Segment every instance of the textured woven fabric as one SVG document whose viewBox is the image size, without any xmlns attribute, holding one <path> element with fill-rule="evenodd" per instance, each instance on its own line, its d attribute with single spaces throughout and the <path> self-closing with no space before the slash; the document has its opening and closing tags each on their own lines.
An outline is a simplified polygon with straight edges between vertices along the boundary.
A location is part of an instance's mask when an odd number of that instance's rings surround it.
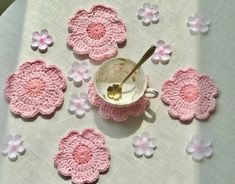
<svg viewBox="0 0 235 184">
<path fill-rule="evenodd" d="M 64 180 L 58 174 L 53 164 L 54 155 L 58 148 L 58 140 L 70 129 L 82 130 L 87 127 L 95 128 L 104 134 L 112 156 L 110 169 L 106 174 L 99 177 L 98 184 L 192 184 L 234 184 L 235 178 L 234 172 L 235 168 L 234 148 L 235 136 L 235 111 L 235 87 L 234 78 L 235 64 L 234 60 L 235 56 L 235 34 L 234 30 L 235 24 L 235 5 L 234 0 L 170 0 L 148 1 L 152 4 L 156 3 L 159 7 L 160 18 L 159 23 L 148 26 L 143 26 L 141 21 L 137 17 L 136 13 L 145 1 L 137 0 L 102 0 L 98 2 L 113 8 L 117 11 L 119 18 L 125 21 L 127 29 L 127 41 L 125 47 L 119 49 L 117 57 L 129 58 L 136 62 L 150 45 L 154 44 L 159 40 L 163 40 L 172 47 L 173 52 L 168 65 L 154 65 L 150 59 L 142 66 L 150 81 L 150 86 L 159 91 L 159 98 L 152 99 L 148 112 L 138 118 L 130 119 L 124 123 L 115 123 L 101 118 L 96 109 L 87 113 L 83 120 L 69 114 L 67 110 L 71 94 L 84 92 L 88 91 L 86 82 L 79 88 L 74 87 L 73 82 L 68 82 L 64 98 L 64 103 L 61 109 L 48 119 L 40 116 L 32 122 L 13 117 L 3 94 L 5 81 L 8 75 L 14 73 L 24 61 L 36 58 L 43 58 L 50 64 L 58 65 L 65 74 L 70 68 L 72 63 L 78 60 L 66 46 L 66 39 L 68 35 L 68 20 L 73 16 L 77 9 L 84 9 L 89 10 L 93 5 L 97 4 L 97 0 L 71 0 L 67 1 L 49 0 L 16 0 L 13 4 L 0 18 L 0 85 L 1 96 L 0 101 L 0 140 L 4 134 L 21 134 L 28 146 L 25 155 L 13 163 L 4 157 L 0 157 L 0 184 L 71 184 L 71 180 Z M 170 79 L 173 74 L 180 69 L 193 67 L 201 74 L 206 74 L 213 78 L 220 91 L 220 95 L 217 99 L 217 108 L 207 121 L 203 122 L 196 119 L 189 125 L 183 125 L 177 120 L 171 119 L 168 112 L 169 107 L 162 103 L 160 98 L 163 81 Z M 207 135 L 213 142 L 213 154 L 210 159 L 206 159 L 201 163 L 195 163 L 185 151 L 185 147 L 194 134 Z M 133 153 L 132 141 L 134 136 L 141 135 L 142 132 L 149 132 L 152 137 L 156 138 L 158 147 L 151 159 L 136 158 Z M 202 10 L 211 21 L 210 27 L 207 35 L 191 35 L 187 26 L 187 18 Z M 46 28 L 53 37 L 54 44 L 46 53 L 34 52 L 30 47 L 33 31 Z M 97 66 L 90 64 L 92 73 L 97 70 Z M 89 59 L 79 58 L 89 63 Z"/>
</svg>

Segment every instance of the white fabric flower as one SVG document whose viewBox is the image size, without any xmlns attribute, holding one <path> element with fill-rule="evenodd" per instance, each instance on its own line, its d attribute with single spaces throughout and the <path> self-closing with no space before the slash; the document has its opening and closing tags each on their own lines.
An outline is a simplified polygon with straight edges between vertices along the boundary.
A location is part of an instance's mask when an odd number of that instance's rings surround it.
<svg viewBox="0 0 235 184">
<path fill-rule="evenodd" d="M 153 153 L 157 146 L 156 147 L 156 142 L 155 138 L 150 138 L 149 134 L 147 132 L 143 132 L 139 138 L 139 136 L 135 136 L 133 139 L 133 143 L 132 143 L 134 150 L 134 152 L 137 157 L 142 157 L 140 156 L 145 155 L 146 157 L 150 157 L 154 154 Z"/>
<path fill-rule="evenodd" d="M 7 135 L 3 140 L 3 142 L 0 147 L 0 150 L 3 155 L 8 156 L 8 158 L 12 161 L 13 161 L 17 160 L 18 156 L 18 154 L 23 155 L 25 153 L 26 149 L 25 145 L 23 144 L 23 140 L 21 135 L 17 135 L 13 136 L 11 135 Z"/>
<path fill-rule="evenodd" d="M 78 62 L 74 62 L 72 65 L 72 66 L 68 73 L 68 78 L 71 82 L 72 80 L 74 81 L 74 85 L 76 86 L 80 86 L 82 85 L 82 81 L 88 82 L 90 79 L 91 78 L 89 69 L 88 64 L 84 62 L 80 63 Z"/>
<path fill-rule="evenodd" d="M 200 32 L 200 33 L 204 34 L 208 32 L 210 21 L 207 19 L 203 17 L 196 14 L 194 15 L 196 16 L 192 16 L 188 17 L 187 21 L 187 25 L 189 28 L 191 34 L 194 35 L 195 35 Z"/>
<path fill-rule="evenodd" d="M 41 33 L 37 32 L 39 31 L 33 32 L 32 37 L 31 46 L 33 50 L 35 50 L 39 49 L 40 52 L 46 52 L 48 47 L 48 46 L 52 46 L 53 44 L 53 40 L 52 36 L 49 35 L 48 30 L 44 29 L 39 32 Z"/>
<path fill-rule="evenodd" d="M 211 148 L 212 144 L 212 143 L 208 138 L 204 138 L 197 135 L 194 135 L 191 140 L 187 145 L 186 147 L 186 151 L 187 153 L 192 155 L 193 160 L 197 161 L 201 161 L 204 157 L 210 157 L 213 153 L 213 149 Z"/>
<path fill-rule="evenodd" d="M 80 118 L 84 117 L 86 111 L 88 111 L 91 107 L 91 105 L 88 99 L 88 98 L 87 94 L 83 93 L 81 93 L 79 97 L 77 94 L 72 94 L 71 97 L 68 110 L 71 114 L 74 114 L 75 113 L 78 118 Z"/>
<path fill-rule="evenodd" d="M 142 7 L 143 8 L 138 9 L 137 13 L 137 17 L 138 19 L 142 19 L 143 26 L 144 25 L 146 26 L 150 25 L 151 22 L 155 24 L 159 22 L 159 10 L 158 6 L 154 4 L 154 5 L 150 6 L 152 5 L 148 3 L 144 3 Z"/>
<path fill-rule="evenodd" d="M 160 40 L 159 40 L 156 45 L 156 49 L 151 59 L 154 64 L 160 63 L 159 62 L 159 61 L 163 64 L 167 64 L 169 61 L 170 57 L 172 53 L 172 48 L 168 45 L 166 45 L 164 41 Z"/>
</svg>

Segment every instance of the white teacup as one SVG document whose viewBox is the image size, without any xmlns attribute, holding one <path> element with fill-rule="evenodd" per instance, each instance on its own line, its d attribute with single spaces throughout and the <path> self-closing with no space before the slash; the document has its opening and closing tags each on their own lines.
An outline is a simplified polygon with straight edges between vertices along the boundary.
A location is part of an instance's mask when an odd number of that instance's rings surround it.
<svg viewBox="0 0 235 184">
<path fill-rule="evenodd" d="M 143 68 L 140 68 L 123 84 L 122 89 L 122 95 L 120 99 L 118 100 L 110 99 L 107 95 L 107 88 L 112 85 L 121 83 L 134 67 L 136 63 L 128 59 L 124 58 L 116 58 L 110 60 L 103 63 L 95 74 L 94 80 L 97 93 L 102 99 L 113 106 L 117 106 L 124 107 L 128 106 L 138 101 L 141 97 L 145 96 L 150 98 L 154 98 L 158 96 L 158 92 L 154 89 L 150 88 L 147 88 L 148 83 L 147 78 L 142 69 Z"/>
</svg>

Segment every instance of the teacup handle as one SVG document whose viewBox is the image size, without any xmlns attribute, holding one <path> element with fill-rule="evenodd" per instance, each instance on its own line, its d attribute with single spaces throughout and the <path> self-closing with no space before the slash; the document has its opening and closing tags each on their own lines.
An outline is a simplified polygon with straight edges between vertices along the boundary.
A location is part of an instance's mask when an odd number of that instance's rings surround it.
<svg viewBox="0 0 235 184">
<path fill-rule="evenodd" d="M 146 88 L 145 93 L 145 97 L 150 98 L 156 98 L 158 95 L 159 93 L 155 90 L 157 89 L 151 88 Z"/>
</svg>

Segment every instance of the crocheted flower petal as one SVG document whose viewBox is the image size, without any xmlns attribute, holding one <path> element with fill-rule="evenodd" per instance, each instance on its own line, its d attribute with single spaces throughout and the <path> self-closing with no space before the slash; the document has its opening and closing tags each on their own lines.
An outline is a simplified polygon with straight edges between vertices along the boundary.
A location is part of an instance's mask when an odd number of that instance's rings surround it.
<svg viewBox="0 0 235 184">
<path fill-rule="evenodd" d="M 75 15 L 75 16 L 70 19 L 68 23 L 68 26 L 71 31 L 75 31 L 76 30 L 77 32 L 77 27 L 83 28 L 88 26 L 86 26 L 89 22 L 90 24 L 90 20 L 88 18 L 88 12 L 85 10 L 79 10 Z"/>
<path fill-rule="evenodd" d="M 108 18 L 110 21 L 115 22 L 117 19 L 118 21 L 117 16 L 117 12 L 113 9 L 109 7 L 106 7 L 102 5 L 96 5 L 98 6 L 94 6 L 90 12 L 90 16 L 91 15 L 96 18 L 98 17 L 99 18 L 102 20 L 104 20 Z"/>
<path fill-rule="evenodd" d="M 48 34 L 49 34 L 47 29 L 42 29 L 40 33 L 42 35 L 48 36 Z"/>
<path fill-rule="evenodd" d="M 112 56 L 116 54 L 114 53 L 116 53 L 118 48 L 117 45 L 118 44 L 114 44 L 108 43 L 107 44 L 101 47 L 97 47 L 96 49 L 91 50 L 89 54 L 90 58 L 91 58 L 98 61 Z"/>
<path fill-rule="evenodd" d="M 175 80 L 179 81 L 187 79 L 195 79 L 197 80 L 199 78 L 198 73 L 197 71 L 191 68 L 190 69 L 184 70 L 180 70 L 175 73 L 173 77 Z"/>
<path fill-rule="evenodd" d="M 148 157 L 151 157 L 152 156 L 154 152 L 153 148 L 150 147 L 145 150 L 144 151 L 144 155 Z"/>
<path fill-rule="evenodd" d="M 117 43 L 121 43 L 125 41 L 126 39 L 126 28 L 123 22 L 121 21 L 117 21 L 109 25 L 107 29 L 108 29 L 107 31 L 109 35 L 112 38 L 109 40 L 113 40 Z"/>
<path fill-rule="evenodd" d="M 74 163 L 75 165 L 74 160 L 71 153 L 69 149 L 68 150 L 59 152 L 55 157 L 54 161 L 55 165 L 58 170 L 58 172 L 64 176 L 71 176 L 71 172 L 74 168 L 73 167 Z"/>
<path fill-rule="evenodd" d="M 67 39 L 67 44 L 71 47 L 73 47 L 73 51 L 78 54 L 87 54 L 89 46 L 84 42 L 84 38 L 86 38 L 86 34 L 85 30 L 84 32 L 78 31 L 80 32 L 77 31 L 70 33 Z"/>
<path fill-rule="evenodd" d="M 11 149 L 8 153 L 8 158 L 12 161 L 13 161 L 17 160 L 18 154 L 16 151 L 12 150 Z"/>
<path fill-rule="evenodd" d="M 210 98 L 204 97 L 205 98 L 200 98 L 200 100 L 197 107 L 199 107 L 195 110 L 196 116 L 196 118 L 199 119 L 207 119 L 209 117 L 210 113 L 211 112 L 215 110 L 216 106 L 216 100 L 214 98 Z"/>
<path fill-rule="evenodd" d="M 71 143 L 75 141 L 76 141 L 81 138 L 80 132 L 74 130 L 69 132 L 60 140 L 59 147 L 60 152 L 62 150 L 71 149 Z M 62 153 L 59 155 L 63 155 Z"/>
<path fill-rule="evenodd" d="M 173 105 L 179 101 L 180 99 L 180 91 L 179 91 L 177 83 L 173 82 L 175 81 L 167 81 L 163 84 L 162 89 L 163 94 L 162 94 L 161 98 L 165 103 Z"/>
<path fill-rule="evenodd" d="M 151 19 L 147 17 L 143 17 L 142 20 L 143 25 L 148 26 L 150 24 L 151 20 Z"/>
<path fill-rule="evenodd" d="M 46 43 L 47 45 L 51 45 L 53 42 L 53 40 L 52 36 L 48 35 L 46 38 Z"/>
<path fill-rule="evenodd" d="M 85 129 L 82 133 L 81 137 L 85 139 L 90 140 L 95 145 L 98 147 L 100 145 L 105 143 L 105 140 L 103 135 L 99 133 L 97 133 L 93 130 L 95 129 Z"/>
<path fill-rule="evenodd" d="M 156 148 L 157 146 L 157 142 L 155 138 L 150 138 L 149 142 L 149 146 L 152 148 Z"/>
<path fill-rule="evenodd" d="M 41 44 L 39 44 L 39 50 L 44 51 L 48 48 L 48 45 L 45 43 Z"/>
<path fill-rule="evenodd" d="M 206 147 L 205 149 L 204 147 L 203 154 L 205 157 L 210 157 L 213 153 L 213 151 L 211 147 Z"/>
<path fill-rule="evenodd" d="M 198 81 L 201 94 L 203 96 L 212 97 L 210 98 L 217 96 L 219 92 L 218 88 L 211 78 L 209 76 L 203 75 L 201 76 L 200 77 L 199 81 Z"/>
<path fill-rule="evenodd" d="M 159 19 L 159 15 L 158 14 L 151 17 L 151 22 L 155 24 L 158 23 Z"/>
<path fill-rule="evenodd" d="M 137 14 L 137 18 L 139 19 L 143 19 L 141 18 L 145 17 L 145 10 L 143 8 L 139 8 L 141 9 L 138 9 Z"/>
<path fill-rule="evenodd" d="M 184 108 L 178 104 L 177 103 L 173 106 L 174 105 L 170 105 L 169 110 L 169 112 L 173 117 L 181 119 L 183 121 L 187 121 L 192 119 L 193 117 L 194 119 L 194 111 L 190 109 Z"/>
<path fill-rule="evenodd" d="M 95 152 L 94 156 L 96 159 L 96 166 L 99 171 L 99 172 L 103 172 L 107 170 L 108 169 L 110 165 L 110 160 L 109 162 L 110 157 L 110 153 L 109 149 L 105 146 L 101 146 L 103 147 L 98 147 Z"/>
<path fill-rule="evenodd" d="M 135 155 L 140 157 L 141 156 L 144 154 L 144 150 L 140 147 L 136 146 L 138 147 L 134 147 L 134 151 Z"/>
<path fill-rule="evenodd" d="M 39 44 L 38 40 L 37 40 L 33 38 L 32 39 L 31 45 L 34 49 L 38 48 Z"/>
<path fill-rule="evenodd" d="M 24 102 L 20 100 L 16 99 L 12 99 L 9 104 L 9 107 L 11 111 L 15 114 L 22 116 L 24 118 L 29 118 L 34 117 L 37 113 L 38 115 L 38 108 L 35 108 L 35 106 L 27 104 Z"/>
<path fill-rule="evenodd" d="M 207 33 L 208 31 L 208 26 L 206 25 L 202 26 L 201 25 L 199 29 L 201 33 Z"/>
<path fill-rule="evenodd" d="M 33 32 L 32 35 L 32 39 L 39 40 L 40 36 L 40 34 L 37 30 L 36 32 Z"/>
<path fill-rule="evenodd" d="M 71 176 L 71 179 L 72 183 L 77 184 L 89 183 L 93 183 L 99 178 L 99 174 L 98 170 L 92 170 L 94 171 L 87 170 L 85 170 L 81 172 L 73 172 Z"/>
<path fill-rule="evenodd" d="M 196 161 L 201 161 L 203 158 L 203 154 L 195 151 L 195 152 L 192 153 L 192 158 Z"/>
<path fill-rule="evenodd" d="M 136 135 L 133 139 L 133 143 L 132 141 L 133 146 L 139 146 L 142 142 L 142 141 L 141 137 L 137 136 Z"/>
</svg>

